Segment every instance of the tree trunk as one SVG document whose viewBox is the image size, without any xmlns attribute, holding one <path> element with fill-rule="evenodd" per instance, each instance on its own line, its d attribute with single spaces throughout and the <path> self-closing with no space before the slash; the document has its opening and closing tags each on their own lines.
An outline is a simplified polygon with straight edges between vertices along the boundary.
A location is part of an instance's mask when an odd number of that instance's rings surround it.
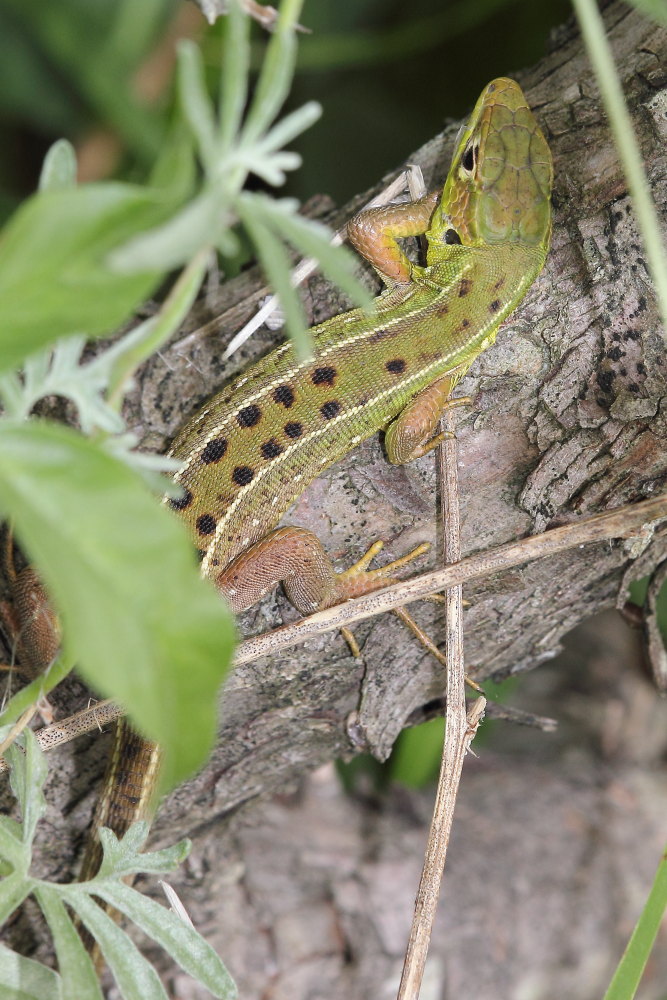
<svg viewBox="0 0 667 1000">
<path fill-rule="evenodd" d="M 327 782 L 311 782 L 302 800 L 256 804 L 258 797 L 284 790 L 308 769 L 357 752 L 347 722 L 354 711 L 372 753 L 385 760 L 400 730 L 444 691 L 443 671 L 391 615 L 354 628 L 364 661 L 353 659 L 344 641 L 334 634 L 238 669 L 225 685 L 218 746 L 205 771 L 170 796 L 157 818 L 152 845 L 189 835 L 196 845 L 178 889 L 195 922 L 211 928 L 246 997 L 391 997 L 387 983 L 397 975 L 418 875 L 427 807 L 424 796 L 394 795 L 382 820 L 355 809 Z M 667 376 L 665 340 L 621 168 L 578 33 L 571 22 L 557 33 L 549 56 L 519 79 L 551 145 L 555 167 L 555 234 L 545 270 L 521 306 L 459 387 L 474 402 L 460 413 L 458 434 L 464 555 L 570 520 L 649 497 L 663 490 L 667 469 L 665 391 Z M 561 637 L 584 619 L 614 604 L 629 579 L 650 573 L 667 555 L 667 535 L 660 529 L 635 563 L 623 542 L 596 544 L 495 576 L 467 588 L 465 622 L 466 663 L 479 682 L 529 670 L 559 652 Z M 437 542 L 437 491 L 432 455 L 403 468 L 388 465 L 379 440 L 370 440 L 312 484 L 285 519 L 313 529 L 340 566 L 350 565 L 377 536 L 386 540 L 386 558 L 399 556 L 421 541 Z M 207 396 L 282 338 L 263 329 L 228 365 L 221 360 L 224 346 L 267 291 L 254 270 L 206 294 L 190 316 L 188 341 L 153 358 L 129 407 L 131 424 L 149 448 L 160 449 Z M 605 19 L 661 218 L 667 201 L 667 34 L 621 3 L 610 4 Z M 73 865 L 90 813 L 92 790 L 108 751 L 107 737 L 98 736 L 57 752 L 57 769 L 50 774 L 50 844 L 41 857 L 42 872 L 60 879 Z M 545 814 L 527 837 L 537 866 L 550 864 L 537 850 L 551 801 L 564 805 L 573 794 L 569 776 L 544 780 L 537 765 L 513 763 L 501 786 L 480 761 L 473 766 L 477 796 L 492 797 L 497 824 L 511 838 L 518 809 L 527 827 L 533 824 L 529 800 Z M 514 870 L 493 871 L 488 856 L 450 889 L 450 904 L 464 910 L 473 896 L 492 902 L 495 885 L 511 886 Z M 429 188 L 443 183 L 458 126 L 452 125 L 409 159 L 421 165 Z M 242 629 L 251 635 L 297 617 L 279 593 L 243 616 Z M 467 799 L 460 809 L 452 851 L 475 835 L 482 860 L 490 845 L 477 827 L 483 808 Z M 320 278 L 313 278 L 305 296 L 314 323 L 346 307 Z M 505 986 L 460 985 L 460 966 L 447 966 L 452 997 L 514 996 L 510 971 Z M 514 957 L 526 972 L 526 952 L 510 948 L 512 917 L 508 902 L 504 935 L 496 931 L 492 958 L 500 965 Z M 415 614 L 436 642 L 444 629 L 436 606 L 422 605 Z M 555 984 L 548 969 L 540 996 L 591 996 Z M 312 872 L 303 861 L 311 843 L 318 888 L 313 902 L 306 891 Z M 336 227 L 362 205 L 365 195 L 326 219 Z M 83 689 L 74 681 L 63 696 L 69 711 L 79 708 Z M 364 821 L 374 826 L 370 858 L 361 842 Z M 585 817 L 588 784 L 584 781 L 575 815 Z M 320 942 L 318 988 L 308 979 Z M 178 997 L 204 995 L 179 984 Z M 475 947 L 486 950 L 484 920 Z"/>
</svg>

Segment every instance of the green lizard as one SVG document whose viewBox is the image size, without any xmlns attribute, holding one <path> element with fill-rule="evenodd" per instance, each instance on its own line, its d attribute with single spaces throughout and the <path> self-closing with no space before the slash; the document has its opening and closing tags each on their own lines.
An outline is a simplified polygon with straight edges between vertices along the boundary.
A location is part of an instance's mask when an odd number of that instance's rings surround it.
<svg viewBox="0 0 667 1000">
<path fill-rule="evenodd" d="M 355 217 L 347 228 L 352 242 L 373 264 L 388 286 L 369 313 L 355 309 L 312 328 L 316 356 L 307 362 L 298 360 L 289 344 L 279 347 L 210 401 L 176 438 L 171 453 L 184 462 L 177 479 L 183 493 L 166 501 L 185 520 L 202 555 L 202 573 L 212 579 L 236 612 L 247 608 L 282 581 L 293 604 L 305 614 L 390 583 L 396 563 L 367 572 L 368 555 L 348 571 L 337 574 L 315 534 L 299 527 L 275 527 L 287 508 L 322 470 L 380 429 L 384 431 L 388 459 L 401 464 L 430 450 L 440 439 L 436 425 L 452 389 L 480 352 L 494 342 L 500 324 L 516 307 L 543 266 L 549 245 L 552 168 L 550 150 L 516 82 L 499 78 L 486 87 L 460 137 L 444 189 L 415 203 L 372 210 Z M 121 835 L 134 820 L 148 816 L 158 757 L 157 748 L 122 726 L 93 826 L 108 825 Z M 412 264 L 399 249 L 395 237 L 424 234 L 428 244 L 426 267 Z M 95 872 L 101 849 L 91 843 L 83 868 L 86 876 Z"/>
<path fill-rule="evenodd" d="M 366 572 L 367 558 L 345 573 L 336 573 L 317 537 L 302 527 L 274 528 L 288 507 L 319 473 L 363 440 L 383 429 L 388 460 L 401 464 L 426 453 L 441 440 L 436 424 L 453 388 L 480 352 L 494 342 L 499 325 L 516 307 L 543 266 L 550 241 L 551 152 L 516 82 L 497 78 L 486 87 L 460 137 L 444 189 L 416 202 L 363 212 L 348 225 L 349 240 L 369 259 L 388 286 L 368 313 L 358 309 L 329 319 L 311 330 L 316 352 L 312 360 L 299 360 L 288 343 L 275 350 L 210 401 L 176 438 L 171 453 L 184 463 L 176 478 L 184 492 L 168 502 L 187 523 L 202 555 L 202 574 L 212 579 L 236 612 L 246 609 L 282 581 L 289 599 L 303 615 L 391 583 L 390 567 Z M 395 238 L 425 233 L 427 244 L 426 266 L 413 265 L 399 248 Z"/>
</svg>

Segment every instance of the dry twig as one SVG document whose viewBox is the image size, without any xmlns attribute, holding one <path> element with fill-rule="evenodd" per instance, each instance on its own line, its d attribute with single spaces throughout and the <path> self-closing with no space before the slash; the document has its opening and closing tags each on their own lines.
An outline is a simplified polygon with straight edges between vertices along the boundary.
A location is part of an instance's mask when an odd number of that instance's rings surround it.
<svg viewBox="0 0 667 1000">
<path fill-rule="evenodd" d="M 644 526 L 667 518 L 667 494 L 644 502 L 624 506 L 611 511 L 470 556 L 454 564 L 410 579 L 383 590 L 345 603 L 296 622 L 243 641 L 238 647 L 234 661 L 236 665 L 254 661 L 260 657 L 300 643 L 312 637 L 379 614 L 423 598 L 427 595 L 502 571 L 519 564 L 585 545 L 615 538 L 627 538 L 639 535 Z M 41 745 L 48 749 L 119 717 L 124 711 L 113 702 L 106 701 L 36 733 Z M 0 772 L 6 768 L 0 760 Z"/>
<path fill-rule="evenodd" d="M 434 808 L 397 1000 L 418 1000 L 425 963 L 435 917 L 464 758 L 483 714 L 486 701 L 481 697 L 474 703 L 469 720 L 466 716 L 462 610 L 462 587 L 460 583 L 446 589 L 446 623 L 445 652 L 447 663 L 445 739 Z M 443 551 L 445 564 L 458 563 L 460 559 L 460 527 L 457 452 L 452 409 L 445 409 L 440 428 L 453 436 L 444 440 L 438 450 L 439 480 L 441 484 L 441 522 L 443 529 Z"/>
<path fill-rule="evenodd" d="M 593 543 L 616 538 L 628 538 L 639 534 L 644 525 L 667 518 L 667 494 L 656 498 L 629 505 L 472 555 L 455 564 L 417 576 L 382 590 L 317 613 L 307 618 L 248 639 L 240 643 L 235 656 L 235 664 L 251 662 L 257 658 L 297 644 L 315 636 L 419 600 L 433 593 L 491 575 L 522 563 Z"/>
</svg>

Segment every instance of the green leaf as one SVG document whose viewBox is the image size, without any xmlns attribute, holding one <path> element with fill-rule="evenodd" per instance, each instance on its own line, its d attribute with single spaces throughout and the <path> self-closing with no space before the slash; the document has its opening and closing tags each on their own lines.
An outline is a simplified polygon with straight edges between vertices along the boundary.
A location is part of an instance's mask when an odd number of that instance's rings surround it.
<svg viewBox="0 0 667 1000">
<path fill-rule="evenodd" d="M 164 190 L 179 204 L 186 201 L 191 195 L 195 187 L 197 169 L 194 152 L 194 142 L 190 131 L 179 117 L 172 126 L 169 133 L 161 147 L 150 174 L 150 186 L 156 190 Z"/>
<path fill-rule="evenodd" d="M 63 1000 L 63 994 L 61 990 L 60 978 L 57 973 L 38 962 L 18 955 L 0 943 L 0 995 L 7 1000 Z M 76 1000 L 88 1000 L 88 998 L 79 994 Z M 72 1000 L 73 994 L 68 996 Z"/>
<path fill-rule="evenodd" d="M 357 265 L 355 257 L 344 248 L 331 246 L 329 239 L 330 234 L 326 227 L 296 215 L 294 201 L 286 199 L 276 201 L 265 196 L 245 193 L 236 198 L 236 208 L 253 241 L 262 266 L 274 290 L 278 294 L 285 316 L 286 325 L 300 358 L 306 357 L 312 352 L 312 345 L 307 331 L 300 301 L 291 281 L 289 261 L 281 240 L 286 238 L 303 254 L 317 259 L 323 271 L 356 301 L 364 306 L 370 306 L 373 299 L 353 275 Z"/>
<path fill-rule="evenodd" d="M 155 970 L 141 954 L 126 933 L 120 929 L 107 913 L 85 894 L 81 893 L 71 900 L 72 904 L 88 930 L 99 944 L 104 958 L 113 974 L 124 1000 L 169 1000 Z"/>
<path fill-rule="evenodd" d="M 62 992 L 65 997 L 89 1000 L 104 1000 L 93 963 L 60 897 L 62 889 L 58 886 L 51 887 L 43 882 L 35 891 L 35 895 L 44 914 L 53 938 L 62 985 Z"/>
<path fill-rule="evenodd" d="M 22 827 L 9 817 L 0 816 L 0 856 L 11 865 L 13 870 L 26 872 L 29 866 L 30 857 L 25 845 L 21 839 Z"/>
<path fill-rule="evenodd" d="M 182 40 L 178 46 L 178 86 L 181 106 L 184 116 L 197 143 L 200 157 L 206 172 L 209 177 L 216 167 L 217 157 L 216 126 L 213 106 L 207 92 L 202 58 L 199 48 L 189 40 Z"/>
<path fill-rule="evenodd" d="M 142 853 L 142 849 L 148 836 L 149 824 L 143 821 L 133 823 L 122 837 L 118 838 L 112 830 L 103 827 L 98 831 L 103 850 L 103 857 L 96 880 L 112 876 L 121 877 L 138 873 L 164 874 L 173 872 L 188 855 L 192 844 L 187 838 L 169 847 L 158 851 Z"/>
<path fill-rule="evenodd" d="M 45 759 L 38 746 L 36 738 L 30 729 L 26 729 L 22 737 L 25 747 L 25 754 L 15 743 L 8 749 L 7 756 L 10 767 L 10 782 L 13 793 L 16 797 L 22 814 L 22 836 L 24 844 L 28 847 L 34 838 L 36 826 L 46 810 L 46 801 L 42 791 L 47 773 L 47 765 Z M 30 856 L 28 853 L 28 865 Z"/>
<path fill-rule="evenodd" d="M 629 1000 L 635 995 L 667 908 L 667 851 L 665 851 L 659 865 L 651 891 L 606 994 L 604 1000 Z"/>
<path fill-rule="evenodd" d="M 116 0 L 111 5 L 101 4 L 96 6 L 99 13 L 107 12 L 112 20 L 104 39 L 104 53 L 109 65 L 119 67 L 136 65 L 159 44 L 162 32 L 167 25 L 175 6 L 170 0 L 142 0 L 141 4 L 137 4 L 135 0 Z M 77 19 L 81 16 L 77 8 Z"/>
<path fill-rule="evenodd" d="M 330 244 L 331 233 L 325 226 L 299 215 L 291 209 L 289 201 L 271 199 L 261 195 L 250 196 L 245 194 L 243 198 L 252 197 L 260 206 L 260 210 L 267 223 L 271 223 L 291 244 L 305 256 L 311 256 L 317 259 L 322 272 L 351 297 L 354 302 L 363 307 L 370 307 L 373 300 L 368 290 L 363 287 L 355 276 L 358 263 L 356 256 L 345 247 Z"/>
<path fill-rule="evenodd" d="M 275 150 L 280 149 L 310 127 L 322 116 L 322 106 L 316 101 L 310 101 L 281 118 L 267 134 L 261 144 L 264 148 Z"/>
<path fill-rule="evenodd" d="M 192 258 L 177 279 L 156 315 L 138 326 L 102 355 L 113 365 L 108 375 L 108 400 L 120 409 L 123 390 L 140 364 L 160 348 L 180 327 L 192 307 L 205 274 L 210 253 L 201 252 Z"/>
<path fill-rule="evenodd" d="M 444 718 L 437 718 L 402 731 L 392 752 L 390 763 L 390 775 L 392 780 L 413 788 L 422 788 L 437 778 L 442 753 L 444 733 Z"/>
<path fill-rule="evenodd" d="M 235 1000 L 238 994 L 235 984 L 223 963 L 214 950 L 200 934 L 174 913 L 156 902 L 121 883 L 112 884 L 108 882 L 95 888 L 96 894 L 130 918 L 135 924 L 164 948 L 183 969 L 210 990 L 214 997 L 224 1000 Z"/>
<path fill-rule="evenodd" d="M 76 153 L 71 143 L 65 139 L 61 139 L 54 142 L 46 153 L 39 180 L 39 190 L 44 191 L 48 190 L 52 191 L 72 188 L 76 185 L 77 169 Z"/>
<path fill-rule="evenodd" d="M 33 888 L 33 881 L 26 877 L 24 872 L 18 870 L 0 880 L 0 925 L 4 925 L 9 917 L 23 902 L 31 892 Z M 0 974 L 0 983 L 3 978 Z"/>
<path fill-rule="evenodd" d="M 243 12 L 239 0 L 232 0 L 223 23 L 222 49 L 220 83 L 219 118 L 220 144 L 223 153 L 228 151 L 234 141 L 241 122 L 247 96 L 248 78 L 250 58 L 249 33 L 250 20 Z"/>
<path fill-rule="evenodd" d="M 136 726 L 164 747 L 163 777 L 167 785 L 176 784 L 203 763 L 216 733 L 216 695 L 230 661 L 234 631 L 232 617 L 210 584 L 199 579 L 194 552 L 181 523 L 149 494 L 134 472 L 68 428 L 33 421 L 29 426 L 0 422 L 0 509 L 13 520 L 19 538 L 43 579 L 63 620 L 66 650 L 71 649 L 80 671 L 101 694 L 120 700 Z"/>
<path fill-rule="evenodd" d="M 611 47 L 605 32 L 605 25 L 596 0 L 572 0 L 587 53 L 595 74 L 603 103 L 625 177 L 642 243 L 649 273 L 653 283 L 661 316 L 664 336 L 667 329 L 667 257 L 661 228 L 662 222 L 652 197 L 640 147 L 623 93 L 620 77 L 616 68 Z"/>
<path fill-rule="evenodd" d="M 158 269 L 136 274 L 118 274 L 111 270 L 106 259 L 109 252 L 136 234 L 161 222 L 169 213 L 169 199 L 154 192 L 123 184 L 109 183 L 84 186 L 70 190 L 40 192 L 25 202 L 10 220 L 0 236 L 0 371 L 15 367 L 28 355 L 67 334 L 78 332 L 91 336 L 108 332 L 124 321 L 136 306 L 146 298 L 159 279 Z"/>
<path fill-rule="evenodd" d="M 302 306 L 291 280 L 290 262 L 284 245 L 265 224 L 259 208 L 251 197 L 243 197 L 238 199 L 237 205 L 240 217 L 253 242 L 262 267 L 272 287 L 279 298 L 288 332 L 294 343 L 295 349 L 300 358 L 308 358 L 312 353 L 312 342 L 308 331 Z"/>
<path fill-rule="evenodd" d="M 667 5 L 664 0 L 628 0 L 628 2 L 647 17 L 662 25 L 667 26 Z"/>
<path fill-rule="evenodd" d="M 166 222 L 133 238 L 110 254 L 110 263 L 118 273 L 129 274 L 153 266 L 165 271 L 176 268 L 189 261 L 203 248 L 216 246 L 223 219 L 223 197 L 219 188 L 206 188 Z"/>
<path fill-rule="evenodd" d="M 299 17 L 303 0 L 285 0 L 281 5 L 276 29 L 269 43 L 246 122 L 242 132 L 243 142 L 253 142 L 267 129 L 278 113 L 288 94 L 293 75 L 297 49 L 295 34 L 295 26 Z"/>
</svg>

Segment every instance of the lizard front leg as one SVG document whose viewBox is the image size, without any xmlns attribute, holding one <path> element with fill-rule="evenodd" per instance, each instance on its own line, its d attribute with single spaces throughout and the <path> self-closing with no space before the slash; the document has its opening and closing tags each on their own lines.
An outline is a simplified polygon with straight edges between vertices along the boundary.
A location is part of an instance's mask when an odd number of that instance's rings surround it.
<svg viewBox="0 0 667 1000">
<path fill-rule="evenodd" d="M 398 244 L 396 239 L 425 234 L 441 195 L 440 188 L 416 201 L 378 207 L 362 211 L 347 224 L 347 236 L 351 245 L 372 264 L 388 286 L 411 281 L 412 264 Z"/>
<path fill-rule="evenodd" d="M 428 453 L 443 440 L 453 436 L 450 432 L 435 433 L 441 414 L 446 408 L 463 405 L 469 402 L 468 397 L 450 399 L 450 394 L 463 372 L 452 372 L 436 380 L 417 394 L 389 426 L 385 434 L 385 447 L 389 461 L 393 464 L 405 464 Z"/>
</svg>

